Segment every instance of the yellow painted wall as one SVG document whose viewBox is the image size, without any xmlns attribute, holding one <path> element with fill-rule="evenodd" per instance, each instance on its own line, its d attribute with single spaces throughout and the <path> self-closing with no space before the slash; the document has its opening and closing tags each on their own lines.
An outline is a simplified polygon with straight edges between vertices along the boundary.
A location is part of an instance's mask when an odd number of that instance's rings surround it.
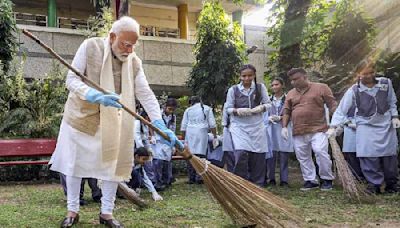
<svg viewBox="0 0 400 228">
<path fill-rule="evenodd" d="M 144 25 L 161 27 L 166 28 L 178 28 L 178 13 L 177 9 L 163 9 L 146 7 L 142 6 L 132 5 L 131 4 L 130 15 L 137 20 L 139 24 Z M 195 35 L 197 17 L 199 13 L 189 12 L 188 18 L 189 22 L 189 35 L 190 39 L 194 39 Z"/>
<path fill-rule="evenodd" d="M 178 17 L 177 10 L 161 9 L 152 8 L 134 5 L 131 5 L 130 12 L 131 10 L 130 15 L 134 18 L 142 25 L 148 25 L 169 28 L 178 28 L 177 19 Z"/>
</svg>

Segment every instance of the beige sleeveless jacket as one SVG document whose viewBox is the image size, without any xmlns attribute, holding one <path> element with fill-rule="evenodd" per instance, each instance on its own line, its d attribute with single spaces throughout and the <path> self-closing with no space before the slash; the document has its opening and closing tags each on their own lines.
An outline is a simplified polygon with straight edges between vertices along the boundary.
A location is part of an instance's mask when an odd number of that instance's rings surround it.
<svg viewBox="0 0 400 228">
<path fill-rule="evenodd" d="M 100 108 L 99 104 L 93 104 L 81 99 L 74 93 L 70 92 L 64 109 L 64 120 L 71 126 L 75 129 L 88 134 L 94 136 L 98 129 L 100 124 Z M 86 58 L 87 62 L 86 69 L 84 73 L 88 78 L 99 85 L 100 85 L 100 78 L 103 61 L 104 53 L 104 38 L 91 38 L 87 40 L 87 48 L 86 52 L 87 54 Z M 133 71 L 133 76 L 136 77 L 138 71 L 141 64 L 141 60 L 136 56 L 132 59 Z M 119 78 L 117 81 L 121 81 Z"/>
</svg>

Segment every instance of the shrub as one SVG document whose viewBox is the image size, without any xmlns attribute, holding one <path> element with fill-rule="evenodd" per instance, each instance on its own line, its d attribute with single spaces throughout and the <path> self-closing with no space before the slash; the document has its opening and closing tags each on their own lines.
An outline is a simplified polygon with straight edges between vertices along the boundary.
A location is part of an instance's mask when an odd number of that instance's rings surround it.
<svg viewBox="0 0 400 228">
<path fill-rule="evenodd" d="M 0 110 L 2 110 L 0 117 L 0 138 L 28 138 L 55 137 L 57 136 L 62 117 L 63 107 L 67 97 L 67 91 L 64 84 L 65 70 L 58 64 L 53 63 L 52 67 L 49 72 L 42 78 L 34 79 L 26 81 L 23 76 L 23 62 L 19 65 L 14 65 L 7 74 L 0 72 L 0 82 L 3 86 L 0 89 Z"/>
</svg>

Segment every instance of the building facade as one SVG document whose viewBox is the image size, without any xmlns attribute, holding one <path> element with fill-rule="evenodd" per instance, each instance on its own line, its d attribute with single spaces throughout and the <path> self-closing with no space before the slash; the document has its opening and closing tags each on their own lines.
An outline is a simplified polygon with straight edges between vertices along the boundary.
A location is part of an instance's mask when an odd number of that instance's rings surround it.
<svg viewBox="0 0 400 228">
<path fill-rule="evenodd" d="M 158 94 L 165 92 L 174 96 L 189 95 L 190 91 L 185 85 L 194 60 L 192 50 L 195 42 L 196 22 L 202 7 L 202 0 L 188 0 L 184 1 L 176 0 L 169 1 L 153 0 L 130 1 L 129 14 L 138 21 L 141 26 L 141 37 L 135 51 L 143 61 L 143 66 L 149 82 L 154 91 Z M 59 0 L 39 0 L 33 1 L 13 0 L 14 6 L 14 12 L 18 28 L 31 31 L 69 62 L 71 62 L 77 49 L 85 38 L 83 30 L 88 27 L 87 19 L 101 8 L 95 5 L 97 1 Z M 18 56 L 26 56 L 26 61 L 24 67 L 25 77 L 30 78 L 43 77 L 50 68 L 54 60 L 46 51 L 20 32 L 18 35 L 21 46 Z M 244 26 L 245 42 L 250 47 L 257 44 L 258 49 L 249 56 L 250 63 L 254 64 L 258 71 L 258 76 L 262 81 L 267 52 L 266 47 L 265 27 Z M 227 13 L 235 20 L 240 21 L 244 10 L 254 9 L 256 5 L 246 4 L 240 7 L 228 1 L 223 1 L 223 5 Z M 120 2 L 116 0 L 108 2 L 116 17 Z"/>
</svg>

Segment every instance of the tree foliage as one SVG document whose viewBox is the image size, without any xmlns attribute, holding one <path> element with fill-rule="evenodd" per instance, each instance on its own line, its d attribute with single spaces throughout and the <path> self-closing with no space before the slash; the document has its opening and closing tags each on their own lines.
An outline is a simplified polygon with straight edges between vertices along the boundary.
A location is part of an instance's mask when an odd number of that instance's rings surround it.
<svg viewBox="0 0 400 228">
<path fill-rule="evenodd" d="M 267 0 L 233 0 L 231 1 L 238 5 L 241 5 L 245 3 L 254 4 L 259 4 L 259 5 L 263 4 L 267 2 Z"/>
<path fill-rule="evenodd" d="M 317 0 L 312 0 L 306 13 L 303 7 L 296 10 L 288 8 L 292 2 L 298 4 L 303 1 L 291 1 L 279 0 L 274 2 L 271 15 L 270 20 L 276 19 L 275 23 L 267 30 L 267 34 L 271 39 L 269 45 L 277 49 L 269 55 L 268 64 L 270 69 L 269 74 L 276 75 L 280 72 L 284 72 L 291 67 L 295 66 L 300 67 L 304 67 L 319 72 L 319 77 L 333 87 L 333 90 L 339 93 L 343 91 L 351 80 L 351 71 L 355 64 L 367 56 L 371 48 L 375 32 L 372 20 L 365 17 L 361 8 L 352 0 L 335 1 Z M 298 15 L 307 14 L 302 24 L 303 18 L 298 19 L 288 20 L 287 13 L 291 10 Z M 291 48 L 292 52 L 283 53 L 282 49 L 292 44 L 296 46 Z M 290 32 L 295 30 L 302 36 L 296 36 L 284 31 L 287 27 Z"/>
<path fill-rule="evenodd" d="M 106 37 L 108 34 L 111 28 L 114 21 L 113 13 L 111 8 L 107 7 L 103 7 L 101 11 L 95 16 L 93 16 L 89 17 L 88 21 L 90 26 L 88 30 L 84 30 L 85 35 L 88 37 Z"/>
<path fill-rule="evenodd" d="M 304 68 L 318 68 L 320 64 L 324 54 L 324 52 L 328 44 L 329 34 L 331 29 L 329 25 L 332 17 L 332 11 L 334 8 L 336 3 L 335 1 L 317 0 L 313 0 L 311 5 L 307 13 L 305 24 L 303 28 L 300 49 L 301 47 L 301 56 Z"/>
<path fill-rule="evenodd" d="M 383 52 L 376 58 L 378 59 L 377 64 L 377 69 L 378 73 L 392 80 L 392 84 L 398 101 L 400 101 L 400 52 L 391 52 L 385 51 L 387 52 Z M 398 109 L 400 109 L 399 103 L 397 103 Z"/>
<path fill-rule="evenodd" d="M 6 72 L 9 70 L 10 62 L 12 59 L 16 49 L 17 45 L 18 45 L 17 40 L 14 34 L 16 33 L 16 23 L 13 15 L 12 6 L 12 2 L 9 0 L 2 0 L 0 3 L 0 62 L 2 70 Z"/>
<path fill-rule="evenodd" d="M 303 31 L 303 27 L 305 26 L 307 12 L 311 5 L 311 0 L 276 0 L 271 9 L 273 12 L 268 19 L 275 22 L 267 32 L 267 35 L 273 39 L 267 44 L 276 49 L 269 57 L 269 67 L 270 69 L 269 74 L 282 75 L 287 84 L 288 80 L 285 74 L 281 72 L 285 72 L 294 67 L 298 67 L 303 66 L 303 60 L 301 57 L 301 44 Z"/>
<path fill-rule="evenodd" d="M 235 23 L 232 25 L 221 4 L 219 1 L 206 1 L 204 5 L 199 17 L 197 27 L 197 34 L 196 43 L 194 48 L 194 52 L 196 59 L 193 67 L 190 73 L 190 77 L 187 83 L 193 94 L 199 95 L 205 103 L 210 104 L 214 107 L 224 102 L 226 92 L 230 85 L 234 84 L 238 78 L 238 71 L 242 63 L 245 59 L 245 45 L 242 40 L 242 31 L 239 25 Z"/>
<path fill-rule="evenodd" d="M 12 66 L 6 75 L 4 71 L 0 71 L 0 103 L 0 137 L 3 138 L 27 137 L 31 138 L 50 137 L 55 137 L 57 136 L 62 117 L 63 107 L 67 97 L 67 91 L 64 84 L 65 72 L 61 66 L 54 63 L 51 69 L 42 79 L 34 79 L 28 83 L 23 76 L 23 70 L 24 60 L 20 63 Z"/>
<path fill-rule="evenodd" d="M 336 94 L 340 95 L 346 90 L 348 86 L 354 82 L 354 76 L 353 71 L 356 65 L 362 60 L 369 56 L 372 50 L 375 34 L 374 21 L 366 17 L 360 6 L 356 4 L 353 0 L 338 2 L 332 21 L 329 25 L 328 42 L 323 54 L 323 62 L 321 65 L 321 71 L 325 73 L 324 81 L 330 85 L 332 89 Z"/>
</svg>

